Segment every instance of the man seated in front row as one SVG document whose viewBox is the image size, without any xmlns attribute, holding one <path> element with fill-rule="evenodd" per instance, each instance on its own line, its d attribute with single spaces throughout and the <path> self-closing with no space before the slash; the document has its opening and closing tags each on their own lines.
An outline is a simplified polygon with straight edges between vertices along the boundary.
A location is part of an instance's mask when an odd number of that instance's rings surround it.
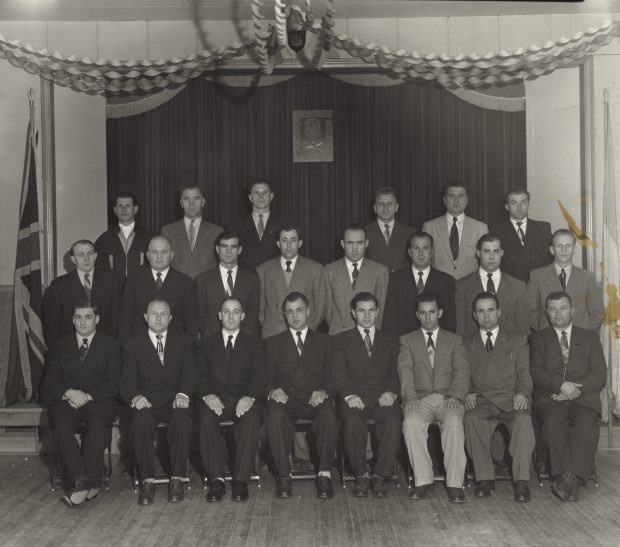
<svg viewBox="0 0 620 547">
<path fill-rule="evenodd" d="M 494 486 L 494 465 L 490 450 L 491 439 L 499 421 L 504 423 L 510 434 L 509 453 L 512 459 L 513 488 L 515 501 L 524 502 L 530 501 L 529 479 L 531 458 L 535 443 L 530 406 L 532 383 L 529 371 L 529 352 L 526 335 L 509 331 L 499 326 L 501 311 L 497 296 L 489 292 L 480 292 L 473 301 L 473 316 L 479 327 L 479 331 L 463 338 L 471 370 L 471 382 L 470 391 L 465 400 L 464 428 L 467 449 L 472 459 L 477 483 L 475 494 L 479 497 L 488 497 Z"/>
<path fill-rule="evenodd" d="M 441 431 L 441 441 L 444 457 L 448 498 L 453 503 L 464 503 L 463 484 L 466 460 L 464 445 L 463 417 L 464 413 L 463 401 L 468 392 L 470 379 L 470 371 L 462 338 L 439 327 L 439 320 L 442 314 L 438 296 L 432 293 L 423 293 L 418 297 L 417 310 L 420 329 L 401 336 L 398 360 L 398 370 L 404 407 L 403 433 L 414 474 L 415 489 L 410 494 L 411 499 L 423 500 L 434 483 L 432 462 L 427 446 L 428 428 L 431 423 L 437 422 Z"/>
<path fill-rule="evenodd" d="M 332 364 L 332 373 L 338 394 L 343 400 L 340 409 L 344 440 L 344 448 L 356 478 L 353 493 L 357 497 L 368 496 L 369 476 L 366 465 L 367 429 L 366 420 L 375 419 L 378 444 L 370 487 L 374 496 L 382 498 L 387 496 L 387 482 L 393 477 L 395 460 L 400 444 L 400 434 L 402 415 L 398 399 L 399 385 L 397 372 L 398 340 L 395 336 L 379 331 L 375 324 L 379 313 L 378 300 L 372 293 L 360 292 L 353 297 L 350 304 L 351 310 L 356 326 L 335 336 Z"/>
<path fill-rule="evenodd" d="M 537 419 L 541 423 L 545 445 L 549 452 L 550 474 L 555 480 L 551 490 L 563 501 L 578 501 L 580 487 L 586 482 L 592 471 L 599 437 L 601 407 L 600 392 L 606 382 L 606 365 L 603 350 L 598 336 L 595 332 L 578 327 L 573 323 L 574 309 L 569 293 L 558 291 L 549 294 L 546 299 L 545 310 L 551 326 L 532 334 L 530 341 L 530 370 L 534 386 L 533 398 Z"/>
<path fill-rule="evenodd" d="M 50 348 L 46 361 L 46 374 L 42 390 L 49 396 L 48 410 L 50 422 L 54 425 L 55 437 L 55 447 L 58 452 L 65 476 L 72 482 L 72 489 L 63 499 L 72 507 L 97 496 L 104 463 L 103 455 L 112 423 L 116 414 L 116 397 L 121 371 L 121 349 L 118 340 L 96 332 L 99 317 L 95 306 L 87 300 L 80 300 L 74 305 L 73 320 L 75 333 L 58 339 Z M 74 436 L 81 423 L 86 423 L 83 452 Z"/>
<path fill-rule="evenodd" d="M 240 330 L 245 317 L 244 309 L 240 299 L 229 297 L 222 302 L 218 313 L 222 327 L 219 332 L 198 341 L 197 364 L 199 379 L 196 393 L 205 404 L 198 403 L 200 451 L 210 484 L 206 500 L 210 502 L 221 501 L 225 492 L 225 465 L 227 461 L 227 448 L 218 423 L 225 420 L 234 421 L 233 432 L 236 446 L 233 470 L 232 501 L 246 501 L 248 497 L 248 483 L 258 447 L 259 432 L 263 419 L 264 409 L 262 400 L 265 384 L 265 354 L 262 340 L 256 336 L 252 336 Z"/>
<path fill-rule="evenodd" d="M 192 424 L 189 410 L 190 396 L 194 391 L 196 376 L 193 348 L 193 339 L 188 336 L 169 332 L 168 327 L 172 318 L 169 304 L 165 301 L 156 299 L 149 303 L 144 316 L 148 326 L 148 331 L 138 335 L 126 342 L 123 349 L 123 366 L 120 388 L 122 399 L 132 407 L 131 437 L 141 483 L 138 501 L 139 505 L 150 505 L 154 502 L 155 455 L 154 444 L 156 423 L 167 422 L 167 441 L 170 451 L 171 475 L 169 486 L 168 502 L 183 501 L 184 495 L 182 478 L 186 475 Z"/>
<path fill-rule="evenodd" d="M 329 336 L 309 329 L 307 324 L 311 313 L 307 298 L 302 293 L 294 292 L 287 295 L 282 306 L 288 327 L 286 331 L 266 339 L 268 377 L 266 391 L 268 400 L 265 424 L 278 476 L 277 480 L 276 495 L 281 498 L 292 497 L 292 485 L 289 459 L 295 431 L 294 419 L 313 419 L 312 430 L 315 436 L 320 460 L 317 481 L 317 495 L 321 500 L 333 497 L 333 486 L 331 476 L 339 429 L 333 397 L 335 393 L 330 372 L 330 364 L 332 344 Z"/>
</svg>

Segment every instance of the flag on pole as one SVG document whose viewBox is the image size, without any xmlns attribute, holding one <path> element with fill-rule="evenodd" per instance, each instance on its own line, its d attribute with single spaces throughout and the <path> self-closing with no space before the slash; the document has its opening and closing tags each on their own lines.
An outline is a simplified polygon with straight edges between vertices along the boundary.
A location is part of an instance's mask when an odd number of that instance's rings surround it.
<svg viewBox="0 0 620 547">
<path fill-rule="evenodd" d="M 31 401 L 38 399 L 38 389 L 42 374 L 45 348 L 41 318 L 42 287 L 41 282 L 40 237 L 37 182 L 36 155 L 38 135 L 35 130 L 34 115 L 34 94 L 31 89 L 28 95 L 30 110 L 30 121 L 27 132 L 19 214 L 19 223 L 14 280 L 14 299 L 12 328 L 6 389 L 3 404 L 19 401 Z"/>
</svg>

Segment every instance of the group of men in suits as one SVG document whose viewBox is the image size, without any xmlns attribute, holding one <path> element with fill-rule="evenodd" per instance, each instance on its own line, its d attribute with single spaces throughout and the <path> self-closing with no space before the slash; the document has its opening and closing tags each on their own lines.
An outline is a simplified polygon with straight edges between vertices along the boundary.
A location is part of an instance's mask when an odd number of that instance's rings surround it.
<svg viewBox="0 0 620 547">
<path fill-rule="evenodd" d="M 393 189 L 379 188 L 375 197 L 376 223 L 346 226 L 339 241 L 345 257 L 324 266 L 299 254 L 303 241 L 300 227 L 271 215 L 273 192 L 267 180 L 256 180 L 247 193 L 253 212 L 223 229 L 203 219 L 205 200 L 199 187 L 187 186 L 180 193 L 184 219 L 164 226 L 156 236 L 136 225 L 137 199 L 129 193 L 118 194 L 113 209 L 120 223 L 93 242 L 80 239 L 70 249 L 77 270 L 53 280 L 44 300 L 44 325 L 51 361 L 61 359 L 56 368 L 70 370 L 65 391 L 45 380 L 49 398 L 75 415 L 65 433 L 84 420 L 84 412 L 95 399 L 68 393 L 83 388 L 73 369 L 87 362 L 92 349 L 79 329 L 83 315 L 93 316 L 98 337 L 120 338 L 124 350 L 109 367 L 119 379 L 121 399 L 132 408 L 131 437 L 142 485 L 139 503 L 153 503 L 154 459 L 152 445 L 156 421 L 167 421 L 172 466 L 169 501 L 183 500 L 183 480 L 191 431 L 190 406 L 197 408 L 202 458 L 210 480 L 209 502 L 224 497 L 224 451 L 218 423 L 232 420 L 237 450 L 233 470 L 233 500 L 244 501 L 260 424 L 264 421 L 275 463 L 278 497 L 291 497 L 289 456 L 297 418 L 310 419 L 320 458 L 316 492 L 321 499 L 333 496 L 331 473 L 340 417 L 347 455 L 356 478 L 354 495 L 383 497 L 403 430 L 414 473 L 413 499 L 424 499 L 432 482 L 432 467 L 425 444 L 429 422 L 441 425 L 449 500 L 461 503 L 466 441 L 478 481 L 477 496 L 491 493 L 487 437 L 498 421 L 506 422 L 516 440 L 510 444 L 515 482 L 515 500 L 529 500 L 524 468 L 531 445 L 522 415 L 531 412 L 532 387 L 526 338 L 530 330 L 544 332 L 557 328 L 552 318 L 555 302 L 569 300 L 569 328 L 597 330 L 604 316 L 602 294 L 592 275 L 572 264 L 575 240 L 567 229 L 551 233 L 550 224 L 528 219 L 529 192 L 519 189 L 508 192 L 505 206 L 510 218 L 488 231 L 487 225 L 465 215 L 469 195 L 462 182 L 449 183 L 443 192 L 446 214 L 425 223 L 419 233 L 395 220 L 399 205 Z M 599 383 L 583 384 L 583 370 L 568 382 L 571 360 L 561 338 L 545 337 L 540 352 L 563 349 L 563 382 L 533 371 L 535 396 L 538 378 L 547 380 L 548 403 L 571 403 L 569 412 L 539 412 L 545 441 L 560 443 L 560 435 L 551 433 L 549 420 L 577 421 L 576 414 L 596 421 L 597 406 L 590 400 L 591 415 L 582 411 L 581 398 Z M 559 471 L 555 490 L 562 499 L 575 499 L 590 452 L 577 467 L 569 460 L 563 448 L 550 450 L 552 471 Z M 94 496 L 97 465 L 67 465 L 64 470 L 75 483 L 66 500 L 74 505 Z M 379 444 L 371 476 L 366 467 L 366 422 L 375 420 Z M 60 350 L 60 340 L 73 350 L 70 357 Z"/>
</svg>

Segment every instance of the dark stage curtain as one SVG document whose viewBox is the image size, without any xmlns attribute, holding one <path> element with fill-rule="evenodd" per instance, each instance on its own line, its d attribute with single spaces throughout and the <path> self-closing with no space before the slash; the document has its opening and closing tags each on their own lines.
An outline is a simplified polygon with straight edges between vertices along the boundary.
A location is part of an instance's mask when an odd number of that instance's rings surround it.
<svg viewBox="0 0 620 547">
<path fill-rule="evenodd" d="M 206 219 L 222 225 L 247 212 L 245 189 L 256 176 L 271 180 L 276 194 L 272 209 L 275 214 L 298 220 L 304 232 L 304 254 L 325 264 L 340 255 L 338 240 L 344 226 L 352 222 L 366 223 L 372 219 L 373 194 L 380 186 L 393 186 L 399 194 L 399 219 L 418 228 L 426 220 L 443 213 L 440 191 L 445 182 L 461 178 L 470 186 L 469 215 L 490 223 L 503 219 L 503 195 L 509 187 L 526 185 L 525 112 L 510 113 L 486 110 L 464 102 L 439 86 L 405 84 L 386 87 L 353 86 L 320 73 L 305 73 L 279 84 L 251 89 L 226 87 L 199 78 L 162 107 L 134 117 L 107 120 L 108 192 L 111 199 L 120 190 L 135 191 L 141 202 L 141 223 L 152 230 L 181 217 L 177 191 L 184 183 L 197 183 L 207 197 Z M 292 114 L 294 110 L 333 110 L 334 161 L 323 163 L 293 163 L 293 129 Z"/>
</svg>

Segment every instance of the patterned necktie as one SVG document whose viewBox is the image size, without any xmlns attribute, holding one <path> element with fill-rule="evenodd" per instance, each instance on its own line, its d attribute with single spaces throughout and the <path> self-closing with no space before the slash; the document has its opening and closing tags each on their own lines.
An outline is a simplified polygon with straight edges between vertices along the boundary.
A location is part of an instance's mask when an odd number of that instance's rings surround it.
<svg viewBox="0 0 620 547">
<path fill-rule="evenodd" d="M 492 273 L 487 273 L 487 286 L 486 291 L 495 294 L 496 292 L 496 288 L 492 277 Z"/>
<path fill-rule="evenodd" d="M 385 223 L 387 224 L 384 224 L 384 238 L 386 242 L 386 244 L 389 244 L 390 238 L 390 231 L 389 224 Z"/>
<path fill-rule="evenodd" d="M 286 260 L 286 271 L 287 273 L 291 273 L 292 272 L 291 267 L 292 261 L 290 260 Z"/>
<path fill-rule="evenodd" d="M 258 217 L 259 218 L 258 222 L 257 229 L 259 240 L 263 241 L 262 240 L 263 234 L 264 236 L 265 227 L 263 219 L 263 214 L 259 214 Z"/>
<path fill-rule="evenodd" d="M 189 238 L 190 250 L 193 251 L 195 246 L 195 219 L 192 219 L 190 223 L 189 230 Z"/>
<path fill-rule="evenodd" d="M 159 334 L 156 335 L 157 341 L 157 352 L 160 360 L 163 366 L 164 360 L 164 352 L 163 343 L 162 341 L 163 335 Z"/>
<path fill-rule="evenodd" d="M 568 362 L 569 358 L 569 345 L 566 331 L 562 330 L 561 333 L 560 343 L 563 359 L 565 366 Z"/>
<path fill-rule="evenodd" d="M 565 292 L 566 289 L 566 283 L 567 279 L 566 272 L 564 268 L 562 268 L 559 275 L 559 279 L 561 283 L 562 287 Z"/>
<path fill-rule="evenodd" d="M 83 338 L 82 341 L 82 345 L 81 345 L 79 350 L 81 362 L 82 360 L 83 362 L 85 358 L 89 348 L 88 342 L 88 338 Z"/>
<path fill-rule="evenodd" d="M 88 273 L 84 273 L 84 282 L 83 287 L 88 299 L 90 300 L 92 291 L 92 285 L 90 279 L 90 274 Z"/>
<path fill-rule="evenodd" d="M 302 332 L 301 331 L 297 331 L 296 333 L 297 337 L 297 348 L 300 355 L 302 354 L 303 348 Z"/>
<path fill-rule="evenodd" d="M 226 351 L 229 362 L 232 360 L 233 346 L 232 339 L 233 341 L 233 335 L 228 334 L 228 339 L 226 345 Z"/>
<path fill-rule="evenodd" d="M 419 271 L 418 273 L 417 290 L 418 294 L 422 294 L 423 290 L 424 290 L 423 273 L 424 272 Z"/>
<path fill-rule="evenodd" d="M 163 284 L 161 272 L 157 272 L 156 276 L 156 280 L 155 282 L 158 290 L 160 290 L 161 289 Z"/>
<path fill-rule="evenodd" d="M 372 342 L 370 336 L 370 329 L 364 329 L 365 336 L 364 339 L 365 344 L 369 357 L 372 353 L 373 349 Z"/>
<path fill-rule="evenodd" d="M 486 332 L 487 339 L 485 347 L 487 352 L 490 357 L 493 351 L 493 346 L 492 337 L 493 333 L 491 331 L 487 331 L 489 332 Z"/>
<path fill-rule="evenodd" d="M 357 263 L 353 263 L 352 280 L 352 288 L 355 289 L 356 282 L 359 274 L 358 265 Z"/>
<path fill-rule="evenodd" d="M 232 270 L 228 270 L 227 275 L 228 295 L 232 297 L 234 285 L 233 284 Z"/>
<path fill-rule="evenodd" d="M 431 331 L 427 331 L 426 333 L 428 337 L 427 344 L 427 350 L 431 364 L 431 366 L 435 366 L 434 365 L 435 345 L 432 338 L 433 332 Z"/>
<path fill-rule="evenodd" d="M 457 217 L 453 217 L 453 224 L 450 231 L 449 239 L 452 256 L 454 261 L 456 261 L 459 255 L 459 236 L 457 224 Z"/>
<path fill-rule="evenodd" d="M 518 235 L 520 240 L 521 244 L 524 245 L 524 239 L 525 235 L 521 227 L 523 223 L 522 221 L 518 221 L 517 223 L 516 221 Z"/>
</svg>

